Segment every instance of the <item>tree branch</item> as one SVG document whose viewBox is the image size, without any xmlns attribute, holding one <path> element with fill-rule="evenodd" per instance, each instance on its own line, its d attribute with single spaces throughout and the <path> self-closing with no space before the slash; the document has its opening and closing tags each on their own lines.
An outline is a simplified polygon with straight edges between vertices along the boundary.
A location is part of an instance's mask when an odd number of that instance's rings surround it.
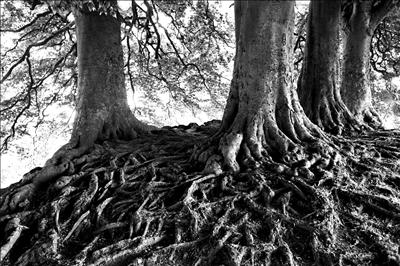
<svg viewBox="0 0 400 266">
<path fill-rule="evenodd" d="M 34 88 L 34 79 L 32 73 L 32 68 L 30 60 L 30 56 L 29 52 L 28 52 L 25 58 L 25 60 L 28 66 L 28 73 L 30 81 L 29 80 L 28 89 L 25 97 L 27 98 L 27 104 L 20 110 L 15 118 L 11 127 L 11 132 L 5 139 L 2 144 L 1 150 L 3 150 L 7 149 L 8 143 L 11 138 L 15 136 L 15 133 L 16 125 L 19 119 L 24 113 L 27 110 L 31 107 L 31 91 L 37 88 Z"/>
<path fill-rule="evenodd" d="M 25 60 L 29 55 L 30 51 L 33 47 L 37 47 L 42 46 L 46 44 L 51 40 L 60 34 L 64 32 L 70 28 L 73 24 L 73 21 L 66 26 L 55 32 L 46 38 L 40 41 L 30 45 L 25 49 L 25 51 L 21 57 L 13 64 L 2 78 L 0 82 L 1 85 L 11 74 L 12 74 L 13 70 Z"/>
</svg>

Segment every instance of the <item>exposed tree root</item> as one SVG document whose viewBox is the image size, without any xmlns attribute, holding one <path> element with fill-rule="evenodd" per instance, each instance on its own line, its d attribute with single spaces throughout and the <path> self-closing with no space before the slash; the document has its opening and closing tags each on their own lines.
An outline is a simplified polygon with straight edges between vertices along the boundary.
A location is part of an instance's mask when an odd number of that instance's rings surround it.
<svg viewBox="0 0 400 266">
<path fill-rule="evenodd" d="M 10 250 L 11 250 L 15 243 L 19 238 L 23 229 L 27 227 L 21 225 L 20 223 L 20 219 L 16 217 L 12 219 L 11 219 L 7 224 L 5 231 L 10 231 L 10 229 L 13 229 L 12 233 L 9 236 L 6 243 L 1 247 L 0 254 L 0 261 L 4 261 L 3 260 Z"/>
<path fill-rule="evenodd" d="M 317 106 L 314 111 L 307 114 L 312 120 L 316 124 L 320 127 L 325 131 L 336 135 L 345 132 L 360 132 L 366 126 L 360 123 L 352 116 L 350 112 L 344 104 L 339 96 L 333 96 L 331 95 L 329 99 L 325 98 L 320 103 L 316 104 Z"/>
<path fill-rule="evenodd" d="M 71 141 L 63 146 L 46 162 L 44 167 L 38 167 L 23 176 L 23 183 L 27 183 L 27 184 L 10 191 L 5 195 L 0 198 L 0 203 L 3 199 L 8 202 L 0 207 L 0 214 L 2 214 L 2 207 L 7 206 L 8 211 L 16 209 L 19 205 L 23 205 L 27 202 L 31 201 L 33 197 L 50 183 L 58 178 L 55 188 L 60 189 L 72 180 L 80 177 L 79 175 L 74 178 L 71 174 L 78 172 L 74 167 L 86 167 L 80 170 L 90 167 L 92 162 L 96 162 L 104 151 L 104 148 L 98 144 L 80 146 L 77 141 Z M 135 132 L 125 137 L 129 138 L 137 135 L 136 131 L 142 133 L 148 133 L 156 128 L 142 123 L 132 116 L 132 124 L 126 124 L 125 127 L 132 127 L 128 130 Z M 114 138 L 123 137 L 121 134 L 125 134 L 126 130 L 125 131 L 116 126 L 113 134 L 107 131 L 106 133 L 102 132 L 102 136 L 98 138 Z M 87 200 L 87 197 L 82 197 L 81 200 Z M 79 206 L 75 209 L 81 210 Z M 61 175 L 63 178 L 58 179 Z"/>
<path fill-rule="evenodd" d="M 234 174 L 222 171 L 217 174 L 201 174 L 204 165 L 188 162 L 194 145 L 199 145 L 217 131 L 215 126 L 185 127 L 165 128 L 153 135 L 123 143 L 106 143 L 73 160 L 62 173 L 49 179 L 48 185 L 37 186 L 37 197 L 14 205 L 13 198 L 30 191 L 37 170 L 25 175 L 25 179 L 1 191 L 0 241 L 2 265 L 399 265 L 400 157 L 397 151 L 400 146 L 400 132 L 372 131 L 357 137 L 336 137 L 329 146 L 309 145 L 297 161 L 277 164 L 271 161 L 243 172 Z M 281 165 L 283 170 L 276 171 Z"/>
<path fill-rule="evenodd" d="M 223 168 L 227 168 L 233 172 L 238 172 L 242 170 L 256 168 L 261 165 L 267 165 L 274 166 L 277 172 L 282 172 L 288 170 L 287 166 L 294 162 L 304 161 L 309 164 L 317 162 L 314 157 L 322 155 L 331 156 L 332 148 L 327 144 L 325 134 L 307 118 L 301 109 L 297 99 L 285 99 L 285 101 L 291 101 L 291 103 L 286 103 L 275 111 L 271 110 L 264 115 L 259 115 L 250 111 L 245 114 L 237 114 L 232 126 L 226 129 L 223 124 L 220 129 L 211 139 L 209 143 L 197 148 L 192 155 L 192 159 L 205 163 L 205 167 L 204 172 L 211 173 L 221 173 Z M 293 121 L 293 124 L 289 123 L 280 125 L 275 121 Z M 308 158 L 310 154 L 307 150 L 315 150 L 310 158 Z M 287 109 L 291 104 L 296 111 Z M 276 116 L 270 114 L 276 112 Z"/>
<path fill-rule="evenodd" d="M 371 107 L 369 109 L 364 111 L 364 115 L 363 120 L 373 128 L 380 129 L 382 129 L 382 122 L 380 118 L 378 113 Z"/>
</svg>

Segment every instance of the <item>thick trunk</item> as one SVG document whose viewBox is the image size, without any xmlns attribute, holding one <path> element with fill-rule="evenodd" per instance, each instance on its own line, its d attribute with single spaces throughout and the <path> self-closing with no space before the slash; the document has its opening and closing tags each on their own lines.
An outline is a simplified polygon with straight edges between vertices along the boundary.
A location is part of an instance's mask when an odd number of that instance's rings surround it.
<svg viewBox="0 0 400 266">
<path fill-rule="evenodd" d="M 237 159 L 239 152 L 247 159 L 260 161 L 265 154 L 281 156 L 293 148 L 302 141 L 314 139 L 312 135 L 320 133 L 316 126 L 306 117 L 299 103 L 297 94 L 292 85 L 292 42 L 294 10 L 294 1 L 235 1 L 236 20 L 237 45 L 234 72 L 231 88 L 220 131 L 216 137 L 221 138 L 219 147 L 226 165 L 234 171 L 239 171 L 239 165 Z"/>
<path fill-rule="evenodd" d="M 22 190 L 16 202 L 34 197 L 36 191 L 59 176 L 74 170 L 72 159 L 80 156 L 94 145 L 96 141 L 102 141 L 108 139 L 130 139 L 136 137 L 138 133 L 145 133 L 151 128 L 137 120 L 132 113 L 127 103 L 127 96 L 124 84 L 123 57 L 120 34 L 120 23 L 112 16 L 100 15 L 96 12 L 87 12 L 80 10 L 74 10 L 75 21 L 77 30 L 78 54 L 78 96 L 77 113 L 70 142 L 59 149 L 40 171 L 35 174 L 35 179 Z"/>
<path fill-rule="evenodd" d="M 93 145 L 96 141 L 100 141 L 108 139 L 129 139 L 134 138 L 137 134 L 146 130 L 145 126 L 135 118 L 128 105 L 126 91 L 124 83 L 123 62 L 123 56 L 120 32 L 120 24 L 114 17 L 107 15 L 100 15 L 96 12 L 87 12 L 80 10 L 74 10 L 77 31 L 78 53 L 78 68 L 79 74 L 78 95 L 77 114 L 74 125 L 71 141 L 74 145 L 81 147 L 87 147 Z"/>
<path fill-rule="evenodd" d="M 339 133 L 343 127 L 352 128 L 355 126 L 355 121 L 341 99 L 339 85 L 339 62 L 340 58 L 339 49 L 339 41 L 341 1 L 323 1 L 313 0 L 310 5 L 310 9 L 307 34 L 307 39 L 305 53 L 305 58 L 298 84 L 298 90 L 300 101 L 305 112 L 312 121 L 326 131 L 335 133 Z"/>
<path fill-rule="evenodd" d="M 373 111 L 369 76 L 370 74 L 370 48 L 372 35 L 376 25 L 371 23 L 371 1 L 354 2 L 353 13 L 349 21 L 349 32 L 345 39 L 345 44 L 343 70 L 343 75 L 341 92 L 345 103 L 349 109 L 355 116 L 358 121 L 366 122 L 372 124 L 379 124 L 379 119 L 376 113 Z"/>
</svg>

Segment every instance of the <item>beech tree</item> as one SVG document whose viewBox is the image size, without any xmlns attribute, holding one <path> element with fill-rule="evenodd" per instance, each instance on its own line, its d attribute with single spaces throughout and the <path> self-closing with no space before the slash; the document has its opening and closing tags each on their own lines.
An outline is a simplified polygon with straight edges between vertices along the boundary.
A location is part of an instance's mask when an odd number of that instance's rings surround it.
<svg viewBox="0 0 400 266">
<path fill-rule="evenodd" d="M 399 1 L 395 0 L 377 1 L 378 0 L 358 1 L 351 1 L 347 4 L 345 14 L 345 22 L 346 26 L 345 43 L 343 65 L 343 74 L 341 92 L 345 103 L 349 109 L 355 116 L 358 121 L 365 121 L 376 126 L 380 124 L 378 114 L 373 110 L 369 78 L 370 68 L 370 51 L 373 34 L 378 25 L 390 11 L 397 7 L 398 8 Z"/>
<path fill-rule="evenodd" d="M 220 130 L 215 138 L 220 139 L 219 148 L 224 159 L 224 164 L 233 171 L 239 171 L 238 155 L 240 151 L 243 156 L 243 161 L 253 162 L 262 160 L 266 154 L 278 158 L 295 149 L 301 142 L 314 140 L 322 135 L 320 129 L 308 119 L 300 105 L 292 78 L 293 56 L 294 2 L 290 1 L 281 2 L 271 1 L 235 1 L 236 52 L 234 70 L 231 87 L 224 113 Z"/>
<path fill-rule="evenodd" d="M 340 93 L 340 64 L 341 56 L 339 50 L 340 38 L 339 38 L 341 14 L 341 1 L 311 1 L 310 5 L 307 32 L 307 38 L 302 71 L 298 81 L 298 90 L 300 101 L 304 110 L 307 115 L 313 122 L 326 131 L 336 133 L 340 133 L 343 128 L 351 129 L 358 128 L 357 123 L 342 100 Z"/>
<path fill-rule="evenodd" d="M 75 120 L 71 139 L 69 144 L 70 148 L 79 150 L 78 155 L 84 152 L 96 142 L 109 139 L 117 139 L 128 140 L 134 138 L 139 134 L 148 133 L 151 128 L 138 120 L 131 111 L 128 105 L 125 85 L 124 66 L 121 38 L 120 22 L 114 17 L 89 10 L 86 5 L 82 8 L 74 8 L 74 14 L 76 26 L 78 61 L 78 95 L 77 114 Z M 116 6 L 116 1 L 112 3 Z"/>
</svg>

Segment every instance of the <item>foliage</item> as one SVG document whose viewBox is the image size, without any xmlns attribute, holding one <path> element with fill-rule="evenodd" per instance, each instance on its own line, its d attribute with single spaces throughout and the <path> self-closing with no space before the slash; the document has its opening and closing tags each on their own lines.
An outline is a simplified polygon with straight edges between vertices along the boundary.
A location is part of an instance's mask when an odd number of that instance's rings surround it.
<svg viewBox="0 0 400 266">
<path fill-rule="evenodd" d="M 370 59 L 371 67 L 371 86 L 373 97 L 373 105 L 381 116 L 382 122 L 386 128 L 400 128 L 400 115 L 399 111 L 400 101 L 400 45 L 400 8 L 394 8 L 378 26 L 374 32 L 370 49 L 371 53 Z M 298 8 L 296 15 L 296 23 L 295 64 L 295 74 L 298 75 L 301 68 L 304 55 L 304 49 L 306 38 L 306 26 L 308 15 L 308 9 Z M 346 33 L 346 18 L 348 18 L 352 1 L 344 1 L 343 8 L 343 26 L 344 30 L 340 33 L 341 43 L 341 52 L 343 52 L 343 37 Z M 381 1 L 375 1 L 374 7 L 378 5 Z"/>
<path fill-rule="evenodd" d="M 400 128 L 400 78 L 384 78 L 382 74 L 378 73 L 372 73 L 371 78 L 371 84 L 373 104 L 381 116 L 382 121 L 385 128 L 389 129 L 396 128 Z"/>
<path fill-rule="evenodd" d="M 373 99 L 373 103 L 382 117 L 381 118 L 384 124 L 388 128 L 400 128 L 400 44 L 400 7 L 391 11 L 388 15 L 377 27 L 374 33 L 371 48 L 371 56 L 370 60 L 372 69 L 371 78 Z"/>
</svg>

